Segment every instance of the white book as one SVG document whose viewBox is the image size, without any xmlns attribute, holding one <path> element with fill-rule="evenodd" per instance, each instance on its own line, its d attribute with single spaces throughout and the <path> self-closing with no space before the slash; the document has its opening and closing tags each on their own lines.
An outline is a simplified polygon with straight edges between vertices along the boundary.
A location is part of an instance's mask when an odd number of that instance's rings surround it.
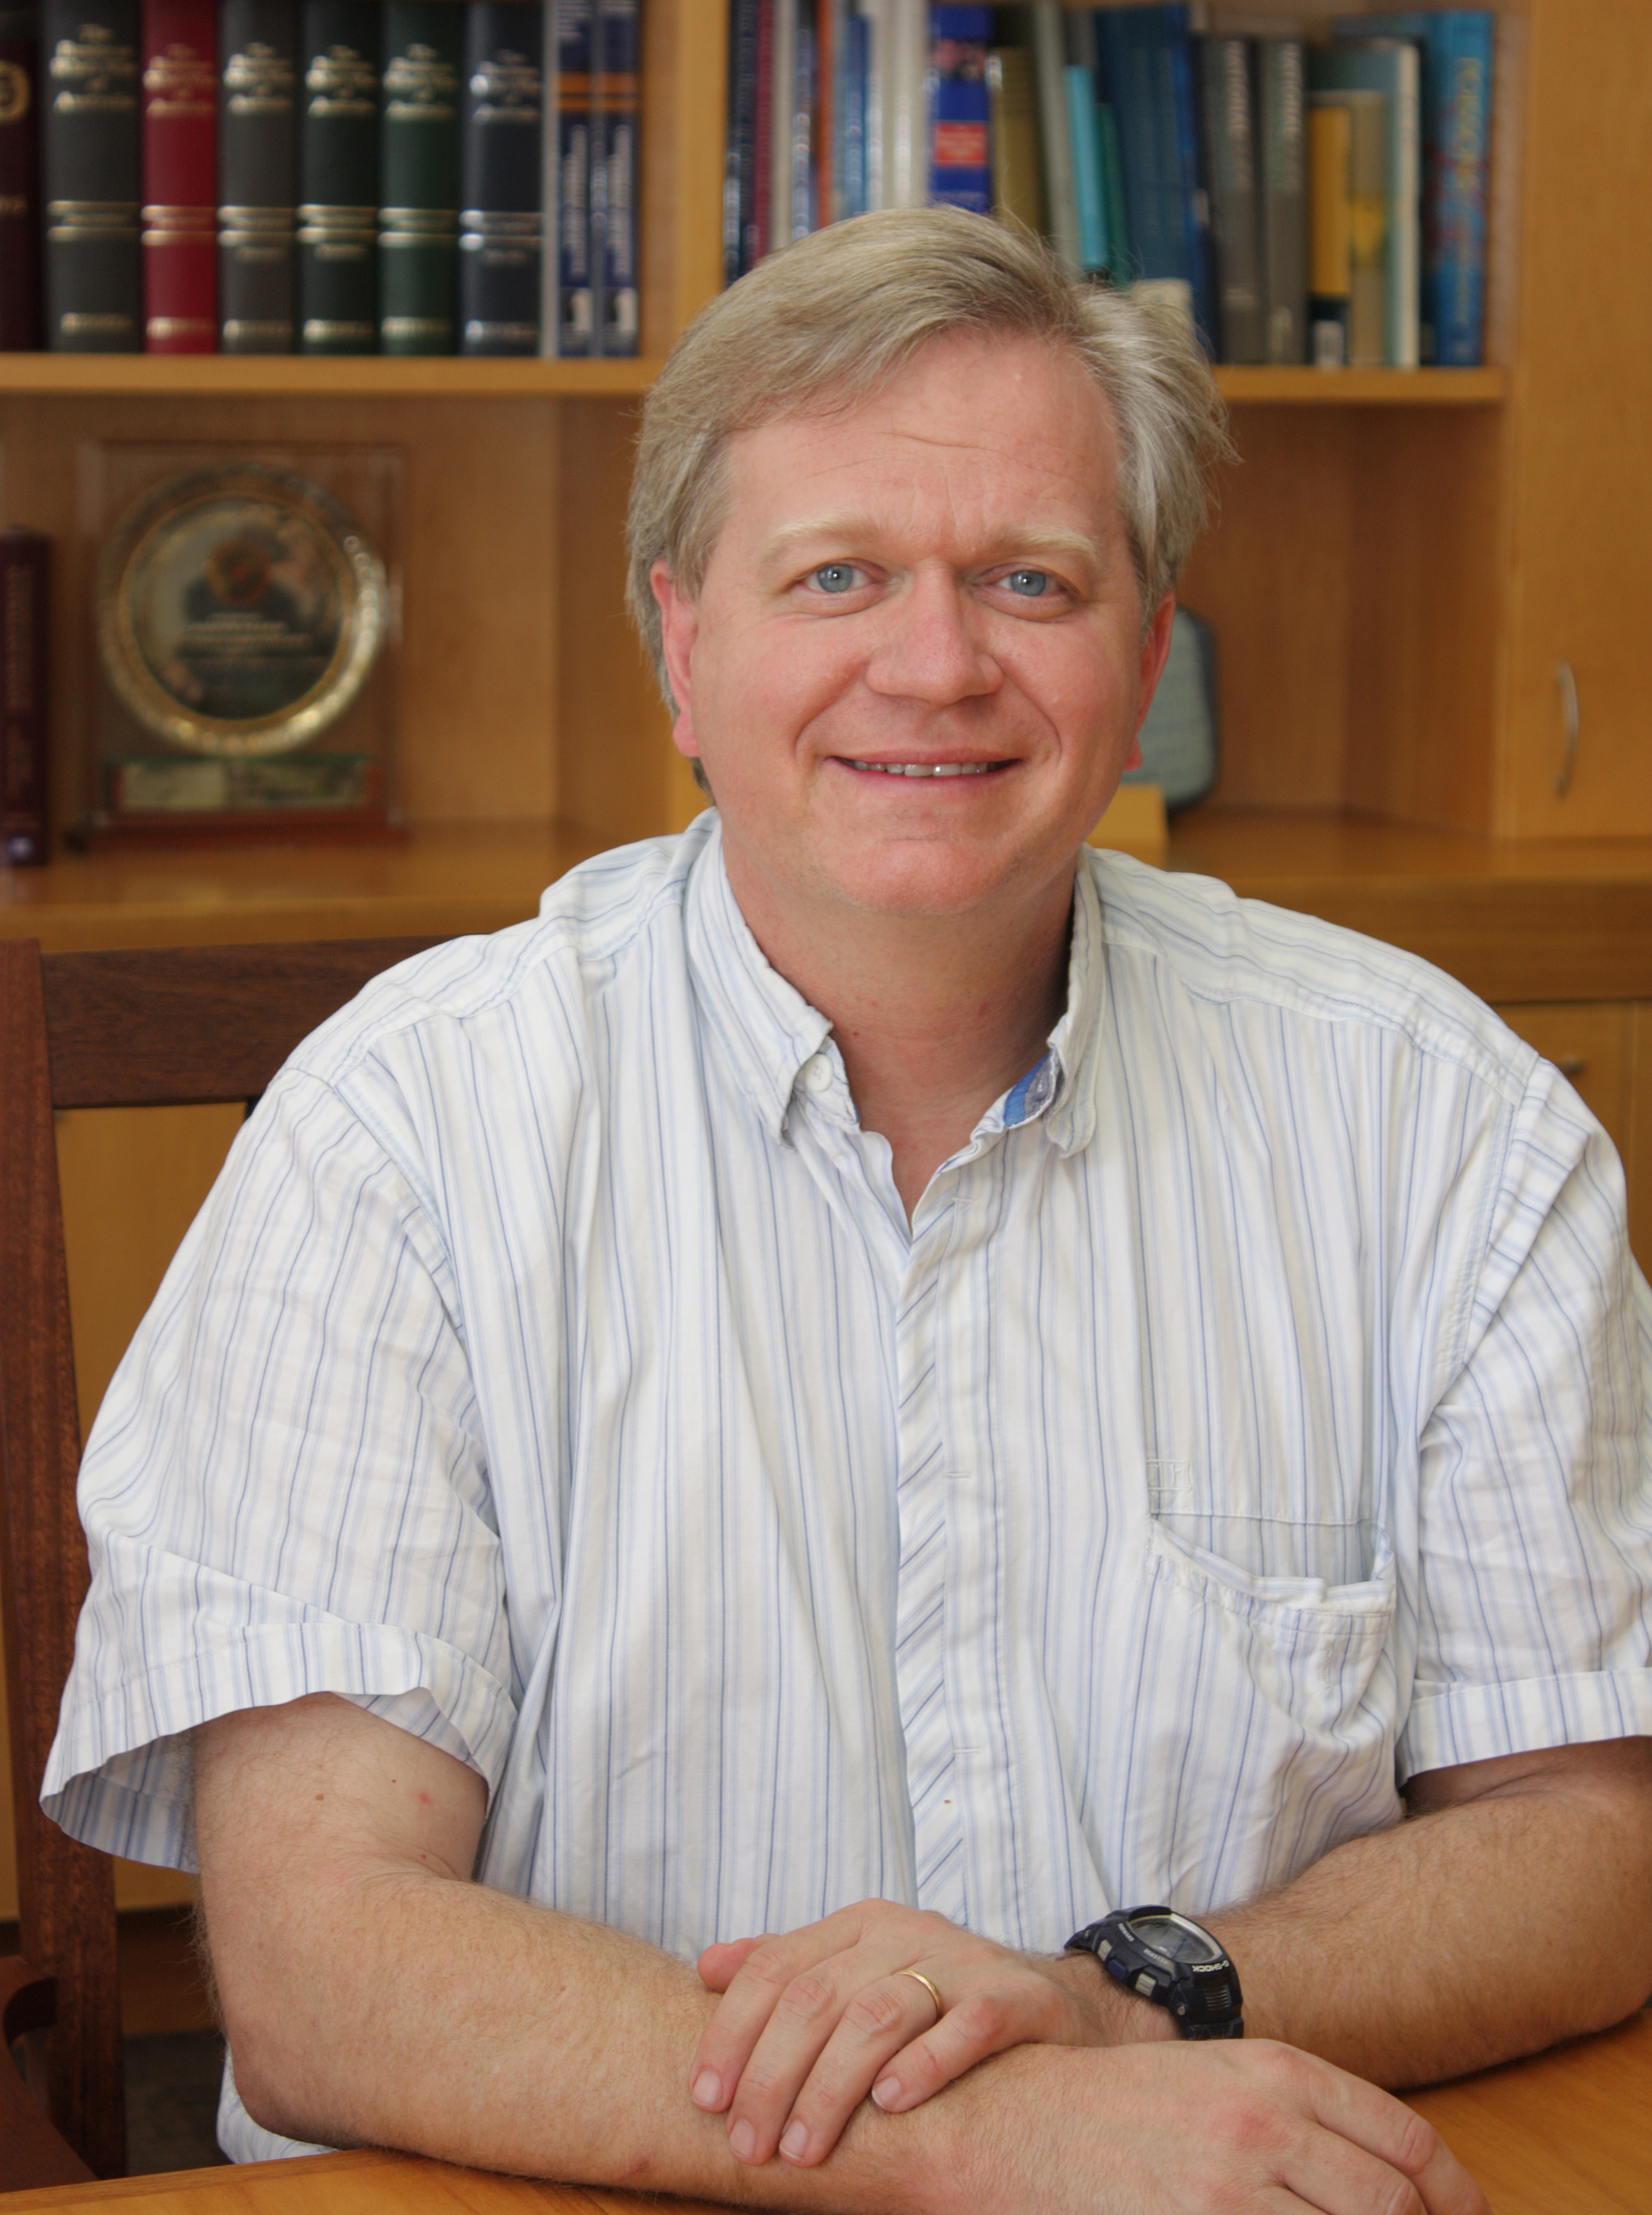
<svg viewBox="0 0 1652 2215">
<path fill-rule="evenodd" d="M 540 333 L 539 354 L 549 359 L 556 354 L 558 334 L 557 292 L 560 237 L 560 196 L 557 46 L 555 17 L 556 0 L 542 0 L 543 14 L 541 242 Z"/>
<path fill-rule="evenodd" d="M 867 21 L 868 75 L 864 147 L 867 211 L 878 211 L 887 205 L 884 187 L 886 150 L 888 136 L 887 98 L 889 73 L 887 64 L 889 33 L 889 0 L 858 0 L 857 12 Z"/>
<path fill-rule="evenodd" d="M 928 196 L 926 73 L 928 55 L 928 0 L 887 0 L 889 48 L 884 188 L 886 206 L 911 207 L 925 206 Z"/>
<path fill-rule="evenodd" d="M 793 121 L 795 100 L 796 0 L 775 0 L 772 28 L 772 77 L 771 103 L 771 187 L 770 250 L 777 250 L 790 242 L 793 236 Z"/>
</svg>

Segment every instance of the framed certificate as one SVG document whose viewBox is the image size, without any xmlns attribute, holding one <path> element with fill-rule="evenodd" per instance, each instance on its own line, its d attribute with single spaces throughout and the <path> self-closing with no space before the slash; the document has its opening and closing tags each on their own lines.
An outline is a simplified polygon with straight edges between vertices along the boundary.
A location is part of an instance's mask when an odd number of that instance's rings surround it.
<svg viewBox="0 0 1652 2215">
<path fill-rule="evenodd" d="M 89 461 L 85 499 L 93 535 L 92 598 L 97 683 L 86 829 L 94 839 L 394 836 L 394 661 L 399 595 L 394 562 L 401 458 L 391 451 L 223 453 L 211 450 L 102 448 Z"/>
</svg>

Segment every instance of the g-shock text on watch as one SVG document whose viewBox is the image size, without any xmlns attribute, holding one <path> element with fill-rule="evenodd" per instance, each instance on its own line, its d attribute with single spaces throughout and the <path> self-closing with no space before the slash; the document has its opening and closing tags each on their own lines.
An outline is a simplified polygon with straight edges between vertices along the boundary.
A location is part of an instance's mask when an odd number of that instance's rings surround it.
<svg viewBox="0 0 1652 2215">
<path fill-rule="evenodd" d="M 1115 1911 L 1071 1936 L 1066 1950 L 1088 1950 L 1119 1984 L 1171 2013 L 1184 2037 L 1197 2040 L 1243 2037 L 1242 1995 L 1237 1970 L 1219 1942 L 1201 1924 L 1163 1905 Z"/>
</svg>

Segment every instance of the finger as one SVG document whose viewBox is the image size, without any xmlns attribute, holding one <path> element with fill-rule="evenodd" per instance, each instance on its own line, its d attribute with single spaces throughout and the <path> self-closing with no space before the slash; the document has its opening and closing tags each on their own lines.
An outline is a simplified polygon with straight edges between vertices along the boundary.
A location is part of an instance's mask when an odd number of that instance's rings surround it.
<svg viewBox="0 0 1652 2215">
<path fill-rule="evenodd" d="M 1427 2215 L 1490 2215 L 1489 2206 L 1475 2181 L 1425 2119 L 1385 2092 L 1327 2064 L 1320 2064 L 1311 2077 L 1311 2110 L 1326 2128 L 1364 2150 L 1409 2180 Z"/>
<path fill-rule="evenodd" d="M 782 1995 L 799 1975 L 805 1975 L 853 1942 L 854 1929 L 841 1914 L 782 1937 L 766 1936 L 752 1944 L 732 1976 L 701 2038 L 689 2071 L 690 2093 L 697 2106 L 718 2113 L 728 2107 L 758 2040 Z"/>
<path fill-rule="evenodd" d="M 731 2108 L 731 2144 L 742 2120 L 751 2119 L 759 2159 L 775 2149 L 800 2167 L 823 2159 L 893 2055 L 905 2048 L 922 2028 L 934 2023 L 936 2002 L 925 1985 L 913 1977 L 895 1973 L 847 1993 L 827 2022 L 813 2053 L 806 2053 L 801 2040 L 789 2045 L 781 2009 L 757 2046 Z"/>
<path fill-rule="evenodd" d="M 906 2112 L 918 2106 L 986 2058 L 1021 2043 L 1038 2041 L 1043 2036 L 1041 2022 L 1030 2003 L 1033 1995 L 1025 1988 L 1009 1986 L 970 1995 L 949 2008 L 924 2034 L 893 2055 L 871 2087 L 870 2095 L 878 2107 L 888 2113 Z"/>
<path fill-rule="evenodd" d="M 752 1952 L 772 1934 L 762 1936 L 713 1943 L 703 1951 L 697 1966 L 702 1983 L 708 1990 L 720 1993 L 724 1991 Z"/>
</svg>

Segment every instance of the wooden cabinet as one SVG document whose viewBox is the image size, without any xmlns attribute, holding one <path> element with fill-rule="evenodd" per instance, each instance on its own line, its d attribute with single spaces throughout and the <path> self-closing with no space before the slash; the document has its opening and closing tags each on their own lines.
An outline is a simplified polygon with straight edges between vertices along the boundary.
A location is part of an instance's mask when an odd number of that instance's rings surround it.
<svg viewBox="0 0 1652 2215">
<path fill-rule="evenodd" d="M 1652 1002 L 1504 1003 L 1497 1010 L 1512 1028 L 1563 1072 L 1612 1138 L 1624 1164 L 1627 1183 L 1631 1243 L 1643 1270 L 1652 1274 Z"/>
</svg>

